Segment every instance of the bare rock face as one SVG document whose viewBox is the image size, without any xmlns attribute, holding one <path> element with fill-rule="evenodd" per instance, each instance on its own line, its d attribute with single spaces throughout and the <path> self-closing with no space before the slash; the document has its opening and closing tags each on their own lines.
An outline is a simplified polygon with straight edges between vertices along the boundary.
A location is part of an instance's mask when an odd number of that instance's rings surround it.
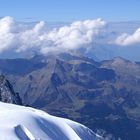
<svg viewBox="0 0 140 140">
<path fill-rule="evenodd" d="M 2 75 L 0 75 L 0 101 L 8 103 L 18 104 L 21 105 L 22 103 L 21 99 L 20 98 L 18 93 L 15 93 L 12 86 L 6 78 Z"/>
</svg>

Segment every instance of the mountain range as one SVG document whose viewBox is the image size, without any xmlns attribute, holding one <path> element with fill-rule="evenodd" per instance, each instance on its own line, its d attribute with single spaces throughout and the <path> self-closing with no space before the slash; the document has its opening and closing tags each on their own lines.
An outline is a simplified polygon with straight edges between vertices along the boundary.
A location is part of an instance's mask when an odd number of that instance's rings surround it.
<svg viewBox="0 0 140 140">
<path fill-rule="evenodd" d="M 128 140 L 132 139 L 135 140 L 139 140 L 140 134 L 140 119 L 139 115 L 140 109 L 140 93 L 139 95 L 140 87 L 139 88 L 140 80 L 140 62 L 133 62 L 124 59 L 120 57 L 113 58 L 112 60 L 97 62 L 92 59 L 78 55 L 67 53 L 59 53 L 57 54 L 49 54 L 45 56 L 41 55 L 37 55 L 33 57 L 29 58 L 11 59 L 0 59 L 0 70 L 2 74 L 6 76 L 12 84 L 15 91 L 19 92 L 19 94 L 22 100 L 23 104 L 43 110 L 53 115 L 68 118 L 80 122 L 104 137 L 106 137 L 111 140 L 116 139 Z"/>
</svg>

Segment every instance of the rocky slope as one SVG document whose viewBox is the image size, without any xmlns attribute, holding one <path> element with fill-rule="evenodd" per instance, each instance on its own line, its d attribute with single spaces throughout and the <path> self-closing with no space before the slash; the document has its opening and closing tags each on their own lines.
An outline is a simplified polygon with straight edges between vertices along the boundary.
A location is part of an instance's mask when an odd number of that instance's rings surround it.
<svg viewBox="0 0 140 140">
<path fill-rule="evenodd" d="M 21 98 L 20 98 L 18 93 L 15 93 L 12 86 L 6 78 L 2 75 L 0 75 L 0 101 L 8 103 L 18 104 L 21 105 L 22 103 Z"/>
</svg>

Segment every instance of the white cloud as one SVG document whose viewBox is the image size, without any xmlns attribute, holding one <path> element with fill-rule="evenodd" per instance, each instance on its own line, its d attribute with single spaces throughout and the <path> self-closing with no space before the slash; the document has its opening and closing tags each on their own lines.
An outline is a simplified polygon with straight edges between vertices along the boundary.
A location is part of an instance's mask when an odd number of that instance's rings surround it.
<svg viewBox="0 0 140 140">
<path fill-rule="evenodd" d="M 139 28 L 131 35 L 130 35 L 126 33 L 123 34 L 116 39 L 115 42 L 117 45 L 126 46 L 132 45 L 140 43 L 140 28 Z"/>
<path fill-rule="evenodd" d="M 0 21 L 0 52 L 1 52 L 9 48 L 9 47 L 13 47 L 10 45 L 13 44 L 14 40 L 14 34 L 12 32 L 12 28 L 13 30 L 12 26 L 13 28 L 14 23 L 13 19 L 10 17 L 4 17 L 6 18 L 2 18 Z"/>
<path fill-rule="evenodd" d="M 93 43 L 95 39 L 99 34 L 101 30 L 101 28 L 105 26 L 106 22 L 100 19 L 92 20 L 78 21 L 74 22 L 68 26 L 64 26 L 59 28 L 54 29 L 48 32 L 45 28 L 46 24 L 42 21 L 36 24 L 34 27 L 26 28 L 22 25 L 19 26 L 19 23 L 15 22 L 13 18 L 9 17 L 5 17 L 1 19 L 0 20 L 0 52 L 2 52 L 8 50 L 13 50 L 17 52 L 27 51 L 28 50 L 32 48 L 38 48 L 41 52 L 45 53 L 51 51 L 71 50 L 76 49 L 83 47 L 88 46 L 88 44 Z"/>
<path fill-rule="evenodd" d="M 44 33 L 43 34 L 43 29 L 45 26 L 45 22 L 42 21 L 38 23 L 31 29 L 26 30 L 23 32 L 19 32 L 21 33 L 17 34 L 17 42 L 18 40 L 17 45 L 16 51 L 18 52 L 27 50 L 34 47 L 40 47 L 38 48 L 42 47 L 42 43 L 44 42 L 40 39 L 40 35 L 41 37 Z"/>
<path fill-rule="evenodd" d="M 105 21 L 104 21 L 100 19 L 96 19 L 98 20 L 94 20 L 78 21 L 73 23 L 69 26 L 65 26 L 58 29 L 55 29 L 50 32 L 47 34 L 41 37 L 43 40 L 45 39 L 51 42 L 53 47 L 54 46 L 58 48 L 56 49 L 61 49 L 70 50 L 77 49 L 86 46 L 94 41 L 95 37 L 99 34 L 101 28 L 105 26 Z M 48 48 L 44 48 L 44 50 L 48 50 Z"/>
</svg>

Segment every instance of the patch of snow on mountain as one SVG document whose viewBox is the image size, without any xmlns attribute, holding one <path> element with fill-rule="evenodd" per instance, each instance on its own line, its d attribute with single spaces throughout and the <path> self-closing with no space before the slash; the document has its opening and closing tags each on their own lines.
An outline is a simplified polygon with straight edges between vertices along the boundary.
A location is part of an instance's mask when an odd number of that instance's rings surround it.
<svg viewBox="0 0 140 140">
<path fill-rule="evenodd" d="M 80 124 L 67 119 L 55 117 L 48 114 L 42 111 L 27 107 L 9 104 L 0 102 L 0 139 L 3 140 L 102 140 L 102 137 L 99 136 L 86 127 Z"/>
</svg>

